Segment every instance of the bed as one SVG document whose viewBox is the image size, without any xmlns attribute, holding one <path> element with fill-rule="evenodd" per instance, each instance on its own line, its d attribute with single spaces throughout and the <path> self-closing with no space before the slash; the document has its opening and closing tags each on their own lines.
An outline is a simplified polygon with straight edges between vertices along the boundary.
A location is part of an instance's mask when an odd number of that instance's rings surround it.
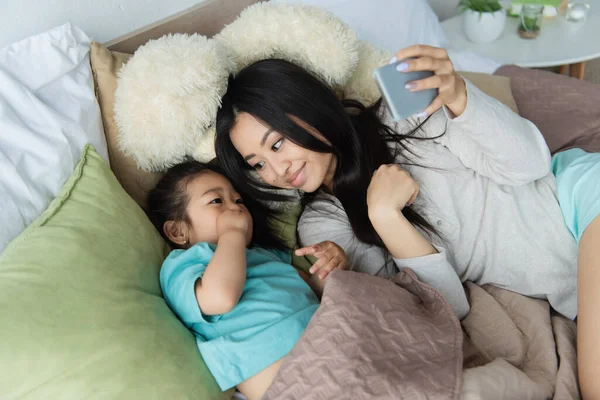
<svg viewBox="0 0 600 400">
<path fill-rule="evenodd" d="M 144 194 L 160 175 L 142 171 L 117 148 L 113 106 L 117 71 L 140 45 L 169 33 L 199 33 L 210 37 L 235 20 L 241 10 L 257 1 L 210 0 L 172 17 L 107 43 L 91 45 L 93 84 L 106 141 L 104 155 L 99 140 L 95 150 L 81 143 L 73 148 L 81 153 L 69 167 L 74 171 L 35 219 L 0 254 L 0 319 L 7 328 L 0 335 L 0 364 L 9 366 L 0 377 L 0 398 L 185 398 L 230 399 L 233 391 L 221 393 L 195 348 L 193 337 L 169 310 L 161 296 L 156 277 L 161 262 L 168 249 L 143 214 Z M 386 370 L 379 367 L 376 375 L 354 376 L 351 384 L 336 375 L 341 359 L 354 372 L 363 366 L 356 360 L 389 351 L 387 346 L 352 346 L 357 352 L 345 351 L 344 341 L 324 342 L 321 333 L 345 326 L 357 335 L 369 335 L 362 325 L 331 317 L 342 314 L 336 301 L 349 286 L 368 292 L 379 287 L 345 272 L 334 274 L 320 311 L 323 317 L 315 319 L 282 369 L 267 398 L 402 398 L 404 394 L 413 398 L 458 398 L 470 399 L 541 398 L 578 399 L 575 350 L 576 324 L 552 313 L 547 304 L 495 288 L 466 284 L 473 310 L 460 326 L 453 326 L 440 299 L 427 297 L 426 290 L 410 292 L 415 305 L 425 301 L 452 333 L 444 338 L 442 329 L 436 339 L 446 340 L 445 354 L 451 361 L 440 371 L 455 373 L 437 393 L 423 391 L 430 373 L 425 373 L 410 386 L 392 385 L 390 391 L 373 392 L 373 387 L 386 387 L 395 377 L 377 386 L 372 380 Z M 528 76 L 529 71 L 508 68 L 498 72 L 507 76 L 476 74 L 466 75 L 482 89 L 535 122 L 548 125 L 547 116 L 532 106 L 513 83 L 525 79 L 546 89 L 551 75 Z M 566 139 L 549 126 L 543 132 L 553 150 L 564 149 L 578 140 L 590 149 L 597 145 L 597 128 L 589 124 Z M 384 281 L 390 291 L 414 289 L 414 276 L 401 275 L 393 283 Z M 562 91 L 583 92 L 587 97 L 598 94 L 596 90 L 580 87 L 563 76 L 559 82 Z M 425 353 L 436 337 L 423 338 L 417 345 Z M 375 305 L 355 312 L 354 318 L 367 318 Z M 399 330 L 425 326 L 418 321 L 408 325 L 392 325 Z M 389 310 L 390 324 L 398 322 L 398 315 Z M 588 113 L 588 121 L 600 120 L 597 115 Z M 318 379 L 326 371 L 331 380 Z M 380 341 L 395 346 L 393 338 Z"/>
</svg>

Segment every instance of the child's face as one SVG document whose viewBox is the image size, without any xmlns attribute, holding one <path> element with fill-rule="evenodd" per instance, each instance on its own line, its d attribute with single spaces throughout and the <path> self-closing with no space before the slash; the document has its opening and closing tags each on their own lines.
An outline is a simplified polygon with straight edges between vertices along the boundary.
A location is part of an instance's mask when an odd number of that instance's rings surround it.
<svg viewBox="0 0 600 400">
<path fill-rule="evenodd" d="M 246 245 L 250 243 L 252 236 L 252 217 L 244 205 L 240 196 L 225 177 L 212 171 L 206 171 L 189 183 L 187 189 L 189 200 L 186 212 L 191 223 L 186 226 L 189 246 L 201 242 L 217 244 L 220 233 L 218 227 L 224 228 L 223 220 L 220 226 L 217 221 L 221 215 L 226 212 L 242 213 L 241 218 L 247 218 Z"/>
</svg>

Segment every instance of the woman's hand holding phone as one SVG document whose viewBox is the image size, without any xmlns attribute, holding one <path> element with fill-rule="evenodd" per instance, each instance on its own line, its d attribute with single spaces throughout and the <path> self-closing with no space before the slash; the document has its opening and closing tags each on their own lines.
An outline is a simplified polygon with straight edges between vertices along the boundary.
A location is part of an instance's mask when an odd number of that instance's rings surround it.
<svg viewBox="0 0 600 400">
<path fill-rule="evenodd" d="M 399 73 L 419 71 L 429 71 L 433 72 L 433 76 L 422 79 L 409 82 L 404 87 L 412 92 L 416 92 L 431 89 L 438 89 L 438 95 L 428 107 L 418 116 L 426 117 L 445 105 L 456 117 L 460 116 L 466 108 L 467 104 L 467 95 L 465 82 L 455 70 L 446 50 L 445 49 L 424 45 L 413 45 L 397 52 L 391 62 L 399 62 L 396 68 Z"/>
</svg>

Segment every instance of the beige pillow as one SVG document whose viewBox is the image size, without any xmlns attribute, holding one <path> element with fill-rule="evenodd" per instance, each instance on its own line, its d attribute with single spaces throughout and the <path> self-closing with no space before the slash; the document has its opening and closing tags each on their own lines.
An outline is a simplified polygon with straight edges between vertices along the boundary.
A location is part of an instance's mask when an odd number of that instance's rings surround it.
<svg viewBox="0 0 600 400">
<path fill-rule="evenodd" d="M 118 130 L 114 120 L 114 94 L 117 83 L 117 75 L 120 68 L 132 56 L 129 54 L 112 52 L 97 42 L 92 42 L 90 54 L 91 67 L 93 72 L 96 94 L 100 107 L 108 148 L 111 169 L 128 194 L 144 209 L 148 192 L 153 188 L 160 177 L 161 173 L 151 173 L 138 169 L 135 161 L 125 155 L 117 146 L 117 140 Z"/>
<path fill-rule="evenodd" d="M 514 65 L 507 65 L 498 69 L 495 73 L 510 79 L 514 95 L 522 116 L 532 122 L 540 129 L 552 153 L 573 148 L 580 148 L 589 152 L 600 152 L 600 95 L 600 85 L 594 83 L 576 79 L 546 71 L 522 68 Z"/>
<path fill-rule="evenodd" d="M 138 169 L 136 163 L 119 149 L 117 145 L 118 130 L 114 120 L 114 94 L 117 83 L 117 75 L 120 68 L 132 56 L 128 54 L 112 52 L 97 42 L 91 42 L 91 64 L 95 82 L 96 95 L 100 105 L 111 165 L 112 170 L 121 184 L 129 195 L 141 206 L 145 208 L 147 194 L 154 186 L 160 177 L 161 173 L 151 173 Z M 483 91 L 506 105 L 516 112 L 518 111 L 510 86 L 510 78 L 479 73 L 461 72 L 460 74 L 471 81 Z"/>
<path fill-rule="evenodd" d="M 504 104 L 516 113 L 519 113 L 511 88 L 510 79 L 509 77 L 491 75 L 482 73 L 466 72 L 459 71 L 459 74 L 470 81 L 482 91 Z"/>
</svg>

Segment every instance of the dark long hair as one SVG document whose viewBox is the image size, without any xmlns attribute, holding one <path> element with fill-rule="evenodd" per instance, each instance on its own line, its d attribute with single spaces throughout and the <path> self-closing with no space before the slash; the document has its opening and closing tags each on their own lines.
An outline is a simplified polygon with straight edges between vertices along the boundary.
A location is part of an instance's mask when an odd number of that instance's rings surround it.
<svg viewBox="0 0 600 400">
<path fill-rule="evenodd" d="M 165 222 L 170 220 L 187 223 L 191 222 L 186 211 L 189 201 L 187 186 L 196 178 L 202 174 L 211 171 L 226 176 L 224 172 L 216 162 L 204 163 L 191 160 L 172 166 L 159 181 L 153 190 L 149 192 L 147 214 L 150 220 L 163 237 L 174 248 L 181 247 L 169 240 L 163 229 Z M 253 219 L 253 231 L 252 244 L 261 246 L 265 248 L 272 248 L 284 250 L 288 250 L 281 239 L 274 231 L 269 219 L 263 216 L 268 215 L 273 215 L 273 211 L 268 209 L 265 205 L 256 200 L 236 187 Z M 231 182 L 235 188 L 235 182 Z"/>
<path fill-rule="evenodd" d="M 366 193 L 374 171 L 381 165 L 394 163 L 399 153 L 410 151 L 405 142 L 410 139 L 423 139 L 415 136 L 422 123 L 406 134 L 399 134 L 382 122 L 379 116 L 382 99 L 368 107 L 355 100 L 340 100 L 327 84 L 299 66 L 280 59 L 268 59 L 251 64 L 229 80 L 228 88 L 217 116 L 216 154 L 228 177 L 256 199 L 263 201 L 288 201 L 290 197 L 266 189 L 271 187 L 249 174 L 250 166 L 236 150 L 230 138 L 230 132 L 236 120 L 236 114 L 243 112 L 250 114 L 301 147 L 321 153 L 331 153 L 336 156 L 337 166 L 333 180 L 334 195 L 339 199 L 349 219 L 352 229 L 360 241 L 386 248 L 368 218 Z M 435 229 L 411 207 L 405 207 L 402 212 L 409 222 L 429 233 L 435 233 Z M 296 117 L 320 132 L 331 145 L 327 144 L 293 121 L 290 116 Z M 306 193 L 304 200 L 309 204 L 314 194 Z"/>
</svg>

